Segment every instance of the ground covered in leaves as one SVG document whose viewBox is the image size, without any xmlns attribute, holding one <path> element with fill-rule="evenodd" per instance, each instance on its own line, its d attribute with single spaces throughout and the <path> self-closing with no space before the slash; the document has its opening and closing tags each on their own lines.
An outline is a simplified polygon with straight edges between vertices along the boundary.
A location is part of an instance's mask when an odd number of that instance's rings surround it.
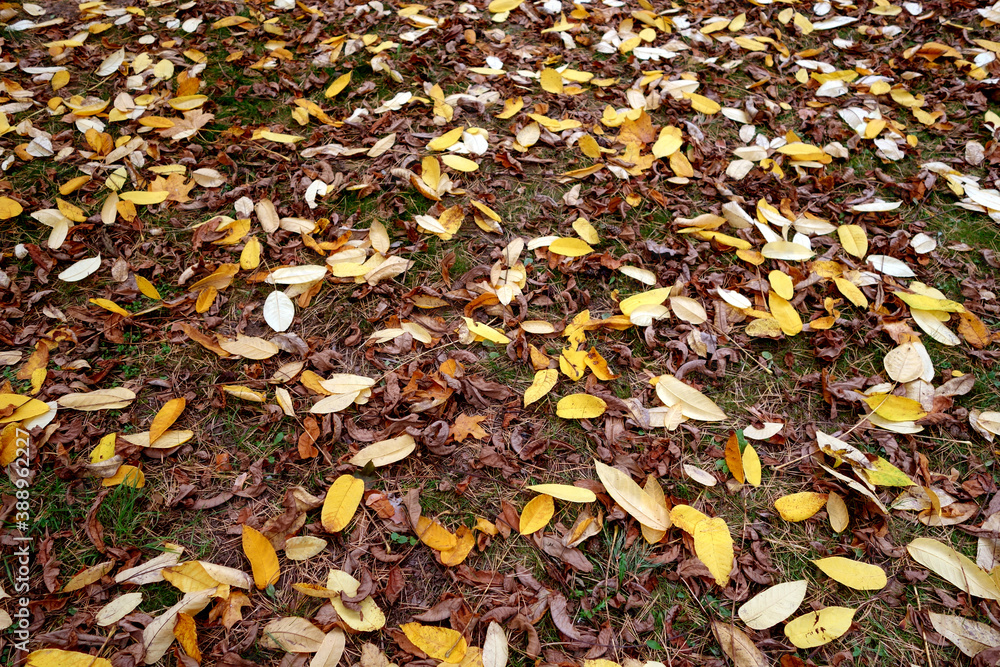
<svg viewBox="0 0 1000 667">
<path fill-rule="evenodd" d="M 0 402 L 4 576 L 0 605 L 0 660 L 35 665 L 530 665 L 996 665 L 1000 657 L 1000 512 L 993 438 L 1000 433 L 998 280 L 1000 8 L 982 0 L 680 3 L 639 0 L 444 2 L 102 2 L 0 3 Z"/>
</svg>

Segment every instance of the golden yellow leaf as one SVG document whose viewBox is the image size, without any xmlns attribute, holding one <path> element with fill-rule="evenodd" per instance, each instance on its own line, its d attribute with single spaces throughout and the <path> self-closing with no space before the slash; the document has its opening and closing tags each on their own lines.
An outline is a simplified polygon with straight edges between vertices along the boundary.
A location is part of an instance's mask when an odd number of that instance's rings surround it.
<svg viewBox="0 0 1000 667">
<path fill-rule="evenodd" d="M 708 519 L 708 516 L 691 506 L 682 504 L 674 506 L 669 513 L 671 522 L 689 534 L 693 536 L 696 526 L 702 521 Z"/>
<path fill-rule="evenodd" d="M 775 503 L 775 507 L 783 519 L 793 522 L 803 521 L 811 517 L 817 512 L 824 507 L 827 501 L 827 494 L 812 492 L 800 492 L 781 497 Z"/>
<path fill-rule="evenodd" d="M 593 253 L 593 248 L 584 241 L 580 239 L 568 237 L 569 238 L 558 238 L 551 242 L 548 247 L 550 252 L 569 257 L 578 257 Z"/>
<path fill-rule="evenodd" d="M 525 407 L 539 400 L 546 395 L 554 387 L 558 380 L 558 371 L 555 369 L 545 369 L 536 372 L 532 385 L 525 390 L 523 399 Z"/>
<path fill-rule="evenodd" d="M 587 503 L 596 501 L 597 497 L 593 492 L 586 488 L 562 484 L 539 484 L 528 486 L 527 488 L 538 493 L 545 494 L 564 501 L 580 503 Z"/>
<path fill-rule="evenodd" d="M 587 219 L 581 217 L 573 222 L 572 227 L 579 237 L 588 244 L 593 245 L 600 243 L 600 238 L 597 231 Z"/>
<path fill-rule="evenodd" d="M 803 327 L 802 320 L 797 312 L 790 302 L 773 291 L 769 293 L 768 301 L 771 312 L 777 321 L 782 331 L 785 335 L 792 336 L 796 335 L 802 331 Z"/>
<path fill-rule="evenodd" d="M 868 238 L 863 228 L 857 225 L 842 225 L 837 228 L 838 236 L 842 246 L 847 253 L 858 258 L 864 258 L 868 250 Z"/>
<path fill-rule="evenodd" d="M 513 11 L 515 9 L 520 6 L 523 0 L 492 0 L 488 6 L 488 11 L 495 13 L 500 13 Z"/>
<path fill-rule="evenodd" d="M 466 128 L 463 125 L 452 129 L 444 134 L 433 139 L 427 144 L 426 149 L 433 151 L 442 151 L 446 150 L 457 142 L 462 136 Z M 428 183 L 427 179 L 423 179 Z"/>
<path fill-rule="evenodd" d="M 440 552 L 441 563 L 448 567 L 454 567 L 462 563 L 467 557 L 476 543 L 474 531 L 465 526 L 459 526 L 455 534 L 456 540 L 456 545 L 454 548 Z"/>
<path fill-rule="evenodd" d="M 221 583 L 210 575 L 199 561 L 190 561 L 185 563 L 166 568 L 161 571 L 164 579 L 170 583 L 183 593 L 191 593 L 216 587 Z"/>
<path fill-rule="evenodd" d="M 869 304 L 867 299 L 858 287 L 846 279 L 841 277 L 836 277 L 834 280 L 836 286 L 843 296 L 855 306 L 863 308 L 867 308 Z"/>
<path fill-rule="evenodd" d="M 277 555 L 274 548 L 266 537 L 253 528 L 244 524 L 242 535 L 242 544 L 244 552 L 251 564 L 254 582 L 260 591 L 277 582 L 280 575 L 280 567 Z"/>
<path fill-rule="evenodd" d="M 24 667 L 112 667 L 112 663 L 107 659 L 80 652 L 49 648 L 35 651 L 29 654 Z"/>
<path fill-rule="evenodd" d="M 130 316 L 131 314 L 111 300 L 100 298 L 93 298 L 88 301 L 110 312 L 126 317 Z"/>
<path fill-rule="evenodd" d="M 551 519 L 554 513 L 554 503 L 552 495 L 542 494 L 537 496 L 527 503 L 523 509 L 520 517 L 519 526 L 519 532 L 523 535 L 528 535 L 537 531 L 545 527 Z"/>
<path fill-rule="evenodd" d="M 558 401 L 556 409 L 557 416 L 566 419 L 588 419 L 595 418 L 603 414 L 607 407 L 606 402 L 598 397 L 587 394 L 580 393 L 567 396 Z"/>
<path fill-rule="evenodd" d="M 779 270 L 772 270 L 768 276 L 768 280 L 773 291 L 786 300 L 792 299 L 794 295 L 794 289 L 793 282 L 790 276 Z"/>
<path fill-rule="evenodd" d="M 223 385 L 222 389 L 227 394 L 240 399 L 253 402 L 262 403 L 266 400 L 266 396 L 262 393 L 241 385 Z"/>
<path fill-rule="evenodd" d="M 797 618 L 787 624 L 784 629 L 786 637 L 798 648 L 811 648 L 824 645 L 844 635 L 850 628 L 856 610 L 843 607 L 828 607 L 816 612 L 808 613 Z"/>
<path fill-rule="evenodd" d="M 104 478 L 101 481 L 102 486 L 108 487 L 123 485 L 134 488 L 143 488 L 145 484 L 145 477 L 143 472 L 138 467 L 123 463 L 112 477 Z"/>
<path fill-rule="evenodd" d="M 720 587 L 724 587 L 728 584 L 734 558 L 733 543 L 728 526 L 723 519 L 716 517 L 698 522 L 694 530 L 694 547 L 697 557 L 702 561 L 712 574 L 716 582 Z"/>
<path fill-rule="evenodd" d="M 761 482 L 762 469 L 759 457 L 754 447 L 748 442 L 742 454 L 742 463 L 746 482 L 755 487 L 760 486 Z"/>
<path fill-rule="evenodd" d="M 334 97 L 344 90 L 351 80 L 353 72 L 353 70 L 337 78 L 326 90 L 324 94 L 326 98 L 330 98 Z"/>
<path fill-rule="evenodd" d="M 362 480 L 350 475 L 342 475 L 336 479 L 327 492 L 322 509 L 321 520 L 324 529 L 333 533 L 343 530 L 353 518 L 363 497 L 365 484 Z"/>
<path fill-rule="evenodd" d="M 161 296 L 149 280 L 140 275 L 136 274 L 134 276 L 138 287 L 141 293 L 149 298 L 157 300 L 161 300 Z"/>
<path fill-rule="evenodd" d="M 865 397 L 865 401 L 874 413 L 887 420 L 893 422 L 915 421 L 927 415 L 919 402 L 910 398 L 880 393 Z"/>
<path fill-rule="evenodd" d="M 417 536 L 424 544 L 438 551 L 448 551 L 457 547 L 457 537 L 439 522 L 424 516 L 419 516 L 416 528 Z"/>
<path fill-rule="evenodd" d="M 172 426 L 182 413 L 186 406 L 186 400 L 182 396 L 171 400 L 164 404 L 153 419 L 149 430 L 151 443 L 155 442 L 158 438 Z"/>
<path fill-rule="evenodd" d="M 153 192 L 141 191 L 130 191 L 128 192 L 123 192 L 119 194 L 120 199 L 136 205 L 152 205 L 161 203 L 166 200 L 170 192 L 164 191 L 157 191 Z"/>
<path fill-rule="evenodd" d="M 549 93 L 558 94 L 563 94 L 563 84 L 561 74 L 557 71 L 547 67 L 540 72 L 540 82 L 542 89 Z"/>
<path fill-rule="evenodd" d="M 261 247 L 260 241 L 253 235 L 246 243 L 241 253 L 239 263 L 244 270 L 250 270 L 255 269 L 260 265 Z"/>
<path fill-rule="evenodd" d="M 456 154 L 449 154 L 442 156 L 441 161 L 446 165 L 460 172 L 473 172 L 479 169 L 479 165 L 474 161 Z"/>
<path fill-rule="evenodd" d="M 694 110 L 707 115 L 713 115 L 718 113 L 721 109 L 721 105 L 713 100 L 697 93 L 684 92 L 682 97 L 689 99 Z"/>
<path fill-rule="evenodd" d="M 467 650 L 467 642 L 461 633 L 450 628 L 434 626 L 425 626 L 414 622 L 403 624 L 400 628 L 411 642 L 431 658 L 453 664 L 457 664 L 461 662 Z"/>
<path fill-rule="evenodd" d="M 23 212 L 23 207 L 16 201 L 8 197 L 0 197 L 0 220 L 6 220 L 14 217 Z"/>
<path fill-rule="evenodd" d="M 856 561 L 842 557 L 831 557 L 812 561 L 817 567 L 831 578 L 847 587 L 859 590 L 880 590 L 887 585 L 887 578 L 884 570 L 877 566 Z"/>
</svg>

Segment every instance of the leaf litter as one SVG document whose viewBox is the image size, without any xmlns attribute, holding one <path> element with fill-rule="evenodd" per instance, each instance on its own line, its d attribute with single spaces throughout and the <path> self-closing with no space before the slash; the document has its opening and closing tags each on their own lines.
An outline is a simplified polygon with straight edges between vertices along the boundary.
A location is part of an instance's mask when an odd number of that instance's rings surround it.
<svg viewBox="0 0 1000 667">
<path fill-rule="evenodd" d="M 999 654 L 995 441 L 1000 429 L 996 392 L 998 171 L 996 5 L 908 2 L 656 6 L 644 0 L 579 3 L 506 1 L 441 6 L 376 2 L 312 6 L 279 0 L 270 5 L 169 5 L 4 6 L 0 114 L 0 294 L 6 319 L 0 325 L 0 456 L 12 500 L 21 433 L 30 432 L 31 487 L 79 514 L 52 533 L 6 523 L 4 539 L 34 532 L 40 548 L 32 601 L 38 631 L 28 650 L 0 638 L 0 652 L 35 665 L 196 663 L 328 665 L 449 664 L 709 665 L 722 653 L 735 665 L 876 663 L 887 650 L 901 662 L 949 661 L 944 646 L 985 661 Z M 869 615 L 908 606 L 907 585 L 918 598 L 896 622 L 920 643 L 874 646 Z M 145 513 L 127 529 L 120 493 L 141 494 Z M 208 535 L 207 557 L 183 561 L 193 547 L 192 522 Z"/>
</svg>

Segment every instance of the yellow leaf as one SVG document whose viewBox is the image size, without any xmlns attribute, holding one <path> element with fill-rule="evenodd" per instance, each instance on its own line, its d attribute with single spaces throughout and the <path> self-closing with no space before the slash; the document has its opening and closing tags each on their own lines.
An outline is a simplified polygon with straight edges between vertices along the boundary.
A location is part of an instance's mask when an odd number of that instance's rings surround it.
<svg viewBox="0 0 1000 667">
<path fill-rule="evenodd" d="M 610 381 L 620 376 L 611 372 L 607 362 L 594 346 L 586 354 L 583 360 L 586 365 L 593 373 L 595 377 L 602 381 Z"/>
<path fill-rule="evenodd" d="M 186 406 L 186 401 L 184 397 L 172 399 L 163 405 L 154 418 L 149 429 L 151 443 L 155 442 L 160 436 L 170 428 L 182 413 Z"/>
<path fill-rule="evenodd" d="M 586 357 L 587 353 L 583 350 L 576 350 L 569 347 L 563 349 L 559 358 L 559 363 L 560 369 L 567 377 L 575 382 L 581 380 L 586 370 Z"/>
<path fill-rule="evenodd" d="M 124 464 L 119 467 L 115 474 L 111 477 L 102 479 L 102 486 L 107 487 L 122 485 L 138 489 L 145 487 L 145 477 L 140 469 L 132 465 Z"/>
<path fill-rule="evenodd" d="M 858 258 L 864 258 L 868 250 L 868 239 L 864 229 L 857 225 L 842 225 L 837 228 L 838 235 L 842 246 L 847 253 Z"/>
<path fill-rule="evenodd" d="M 101 298 L 94 298 L 89 300 L 89 302 L 118 315 L 125 317 L 128 317 L 132 314 L 119 306 L 113 301 Z"/>
<path fill-rule="evenodd" d="M 664 531 L 671 527 L 671 518 L 665 507 L 657 502 L 631 479 L 628 474 L 595 460 L 595 466 L 598 476 L 610 496 L 629 514 L 642 524 L 654 529 Z"/>
<path fill-rule="evenodd" d="M 591 135 L 585 134 L 578 140 L 578 144 L 585 155 L 590 158 L 597 159 L 601 157 L 602 152 L 598 143 Z"/>
<path fill-rule="evenodd" d="M 843 607 L 828 607 L 816 612 L 812 612 L 799 617 L 788 623 L 784 630 L 786 636 L 797 648 L 811 648 L 824 645 L 844 635 L 850 628 L 856 610 Z"/>
<path fill-rule="evenodd" d="M 519 532 L 523 535 L 528 535 L 544 528 L 551 519 L 554 513 L 554 503 L 552 495 L 542 494 L 537 496 L 527 503 L 523 509 L 520 517 L 519 526 Z"/>
<path fill-rule="evenodd" d="M 547 67 L 540 72 L 540 82 L 542 89 L 549 93 L 558 94 L 563 94 L 563 84 L 561 74 L 555 70 Z"/>
<path fill-rule="evenodd" d="M 662 304 L 670 295 L 671 288 L 659 288 L 634 295 L 619 302 L 619 307 L 622 313 L 627 316 L 638 307 L 646 305 Z"/>
<path fill-rule="evenodd" d="M 350 522 L 354 516 L 363 497 L 365 484 L 362 480 L 349 475 L 340 475 L 329 488 L 322 508 L 321 521 L 325 530 L 334 533 L 343 530 Z"/>
<path fill-rule="evenodd" d="M 424 516 L 419 516 L 416 529 L 418 539 L 431 548 L 442 552 L 451 550 L 456 548 L 457 544 L 457 537 L 439 522 Z"/>
<path fill-rule="evenodd" d="M 190 593 L 210 589 L 220 585 L 220 582 L 210 575 L 199 561 L 191 561 L 171 567 L 165 568 L 161 571 L 164 579 L 170 583 L 183 593 Z"/>
<path fill-rule="evenodd" d="M 887 578 L 885 573 L 880 567 L 841 557 L 830 557 L 812 561 L 816 566 L 828 576 L 844 586 L 858 590 L 880 590 L 887 585 Z"/>
<path fill-rule="evenodd" d="M 136 274 L 134 276 L 138 287 L 141 293 L 149 298 L 157 300 L 161 300 L 161 296 L 149 280 L 140 275 Z"/>
<path fill-rule="evenodd" d="M 803 327 L 802 320 L 797 312 L 790 302 L 772 291 L 769 294 L 768 301 L 771 312 L 777 321 L 782 331 L 785 335 L 792 336 L 796 335 L 802 331 Z"/>
<path fill-rule="evenodd" d="M 811 517 L 817 512 L 824 507 L 827 501 L 827 494 L 812 492 L 801 492 L 780 497 L 775 503 L 775 508 L 784 520 L 794 522 L 803 521 Z"/>
<path fill-rule="evenodd" d="M 62 407 L 83 411 L 90 411 L 120 409 L 130 405 L 135 398 L 135 393 L 124 387 L 113 388 L 68 394 L 64 395 L 57 400 L 58 404 Z M 10 417 L 16 417 L 18 421 L 29 417 L 17 417 L 25 409 L 21 407 Z M 0 423 L 10 419 L 9 417 L 4 419 L 0 419 Z M 44 414 L 46 410 L 38 414 Z M 0 393 L 0 398 L 4 397 Z"/>
<path fill-rule="evenodd" d="M 266 537 L 256 530 L 244 524 L 242 535 L 242 544 L 244 552 L 251 564 L 255 586 L 261 591 L 276 582 L 280 575 L 280 568 L 278 558 L 274 548 Z"/>
<path fill-rule="evenodd" d="M 240 399 L 253 402 L 263 403 L 266 399 L 265 395 L 262 393 L 241 385 L 224 385 L 222 388 L 225 393 Z"/>
<path fill-rule="evenodd" d="M 478 170 L 479 166 L 476 162 L 458 155 L 453 154 L 450 154 L 442 156 L 441 161 L 446 165 L 458 171 L 465 172 L 473 172 Z"/>
<path fill-rule="evenodd" d="M 716 517 L 700 521 L 695 527 L 694 536 L 694 547 L 696 555 L 707 567 L 720 587 L 724 587 L 728 584 L 734 556 L 733 543 L 728 526 L 723 519 Z"/>
<path fill-rule="evenodd" d="M 456 143 L 461 138 L 465 129 L 464 125 L 451 130 L 440 136 L 433 139 L 427 144 L 426 149 L 434 151 L 444 151 Z M 426 183 L 428 179 L 424 179 Z"/>
<path fill-rule="evenodd" d="M 592 395 L 581 393 L 566 396 L 558 401 L 556 409 L 557 416 L 566 419 L 589 419 L 597 417 L 601 415 L 605 412 L 607 406 L 606 402 L 598 397 Z"/>
<path fill-rule="evenodd" d="M 794 294 L 794 286 L 791 277 L 779 270 L 774 270 L 769 273 L 768 278 L 771 288 L 774 292 L 784 299 L 789 300 L 793 298 Z"/>
<path fill-rule="evenodd" d="M 759 457 L 754 447 L 748 443 L 744 449 L 742 456 L 742 460 L 745 477 L 747 482 L 755 487 L 760 486 L 762 469 Z"/>
<path fill-rule="evenodd" d="M 704 514 L 690 505 L 675 505 L 670 511 L 670 521 L 689 534 L 693 535 L 696 527 L 700 522 L 708 519 L 707 515 Z"/>
<path fill-rule="evenodd" d="M 254 133 L 252 139 L 264 139 L 278 143 L 285 144 L 294 144 L 305 139 L 305 137 L 282 133 L 278 133 L 267 130 L 261 130 Z"/>
<path fill-rule="evenodd" d="M 572 227 L 579 237 L 588 244 L 593 245 L 600 243 L 599 233 L 587 219 L 581 217 L 573 222 Z"/>
<path fill-rule="evenodd" d="M 170 193 L 166 191 L 157 191 L 153 192 L 143 191 L 120 192 L 119 197 L 123 200 L 130 202 L 137 205 L 152 205 L 162 203 Z"/>
<path fill-rule="evenodd" d="M 929 311 L 937 311 L 949 313 L 955 312 L 960 313 L 966 312 L 964 306 L 956 302 L 946 299 L 941 299 L 922 294 L 915 294 L 899 291 L 892 292 L 899 298 L 912 308 Z"/>
<path fill-rule="evenodd" d="M 71 179 L 59 187 L 59 191 L 64 197 L 74 192 L 91 180 L 91 177 L 87 175 L 83 175 Z M 0 204 L 0 209 L 2 209 L 2 204 Z"/>
<path fill-rule="evenodd" d="M 838 533 L 843 532 L 849 524 L 849 513 L 845 502 L 841 496 L 834 492 L 830 492 L 826 507 L 832 529 Z"/>
<path fill-rule="evenodd" d="M 914 399 L 888 394 L 874 394 L 863 399 L 876 414 L 885 419 L 892 422 L 915 421 L 926 416 L 927 412 L 923 410 L 920 403 Z"/>
<path fill-rule="evenodd" d="M 437 660 L 452 664 L 461 663 L 467 651 L 467 643 L 462 634 L 455 630 L 449 628 L 434 626 L 425 626 L 414 622 L 403 624 L 400 628 L 411 642 L 431 658 Z M 495 0 L 494 4 L 505 0 Z"/>
<path fill-rule="evenodd" d="M 208 97 L 204 95 L 188 95 L 184 96 L 176 97 L 168 101 L 168 104 L 176 110 L 185 111 L 189 111 L 197 108 L 203 105 L 208 99 Z"/>
<path fill-rule="evenodd" d="M 658 137 L 651 150 L 654 157 L 658 158 L 669 157 L 678 151 L 681 147 L 683 143 L 682 132 L 679 128 L 672 126 L 666 126 L 661 129 Z"/>
<path fill-rule="evenodd" d="M 112 667 L 112 663 L 106 659 L 85 653 L 50 648 L 34 651 L 27 656 L 25 667 Z"/>
<path fill-rule="evenodd" d="M 854 305 L 863 308 L 867 308 L 869 304 L 867 299 L 858 287 L 846 279 L 841 277 L 836 277 L 834 280 L 836 286 L 843 296 Z"/>
<path fill-rule="evenodd" d="M 239 262 L 241 267 L 245 270 L 250 270 L 255 269 L 260 265 L 261 245 L 258 239 L 254 236 L 247 241 L 241 253 Z"/>
<path fill-rule="evenodd" d="M 457 530 L 455 535 L 456 539 L 456 546 L 452 549 L 441 551 L 440 554 L 441 563 L 448 567 L 453 567 L 462 563 L 466 558 L 476 543 L 474 531 L 465 526 L 460 526 Z"/>
<path fill-rule="evenodd" d="M 334 97 L 344 90 L 351 80 L 353 72 L 353 70 L 339 77 L 329 86 L 325 92 L 325 97 L 330 98 Z"/>
<path fill-rule="evenodd" d="M 307 560 L 323 551 L 329 543 L 325 540 L 317 537 L 309 536 L 301 536 L 287 539 L 285 543 L 284 551 L 286 558 L 297 561 L 302 560 Z"/>
<path fill-rule="evenodd" d="M 509 119 L 518 113 L 523 107 L 523 98 L 519 97 L 505 100 L 504 104 L 504 108 L 502 112 L 496 115 L 496 118 L 501 119 Z"/>
<path fill-rule="evenodd" d="M 713 115 L 718 113 L 721 109 L 721 105 L 707 97 L 694 93 L 684 92 L 682 97 L 689 99 L 694 110 L 707 115 Z"/>
<path fill-rule="evenodd" d="M 558 380 L 558 371 L 555 369 L 546 369 L 536 372 L 533 382 L 524 393 L 524 405 L 525 407 L 539 400 L 546 395 L 554 387 Z"/>
<path fill-rule="evenodd" d="M 643 486 L 643 490 L 649 497 L 653 503 L 661 507 L 664 512 L 669 512 L 664 494 L 662 488 L 656 478 L 651 473 L 647 478 Z M 641 531 L 645 540 L 650 544 L 656 544 L 663 540 L 666 534 L 666 530 L 659 530 L 643 524 L 640 524 Z"/>
<path fill-rule="evenodd" d="M 585 503 L 594 502 L 597 498 L 595 494 L 588 489 L 571 485 L 559 484 L 539 484 L 526 487 L 530 490 L 569 502 Z"/>
<path fill-rule="evenodd" d="M 487 325 L 477 322 L 467 317 L 462 317 L 471 333 L 501 345 L 505 345 L 511 342 L 506 335 Z"/>
<path fill-rule="evenodd" d="M 98 463 L 109 459 L 115 454 L 116 434 L 110 433 L 101 438 L 97 446 L 90 452 L 90 459 L 91 463 Z M 10 462 L 5 462 L 0 458 L 0 464 L 5 465 Z M 3 433 L 6 434 L 6 428 Z"/>
</svg>

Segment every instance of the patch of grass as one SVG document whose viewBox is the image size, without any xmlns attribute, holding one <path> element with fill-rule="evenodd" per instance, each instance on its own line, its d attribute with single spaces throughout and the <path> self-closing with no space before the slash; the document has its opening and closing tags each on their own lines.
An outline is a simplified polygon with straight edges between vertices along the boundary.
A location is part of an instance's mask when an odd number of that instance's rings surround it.
<svg viewBox="0 0 1000 667">
<path fill-rule="evenodd" d="M 145 489 L 122 484 L 112 488 L 102 503 L 97 515 L 98 519 L 105 527 L 105 535 L 110 537 L 115 546 L 131 544 L 139 530 L 154 517 L 155 513 L 148 509 L 148 501 Z"/>
</svg>

